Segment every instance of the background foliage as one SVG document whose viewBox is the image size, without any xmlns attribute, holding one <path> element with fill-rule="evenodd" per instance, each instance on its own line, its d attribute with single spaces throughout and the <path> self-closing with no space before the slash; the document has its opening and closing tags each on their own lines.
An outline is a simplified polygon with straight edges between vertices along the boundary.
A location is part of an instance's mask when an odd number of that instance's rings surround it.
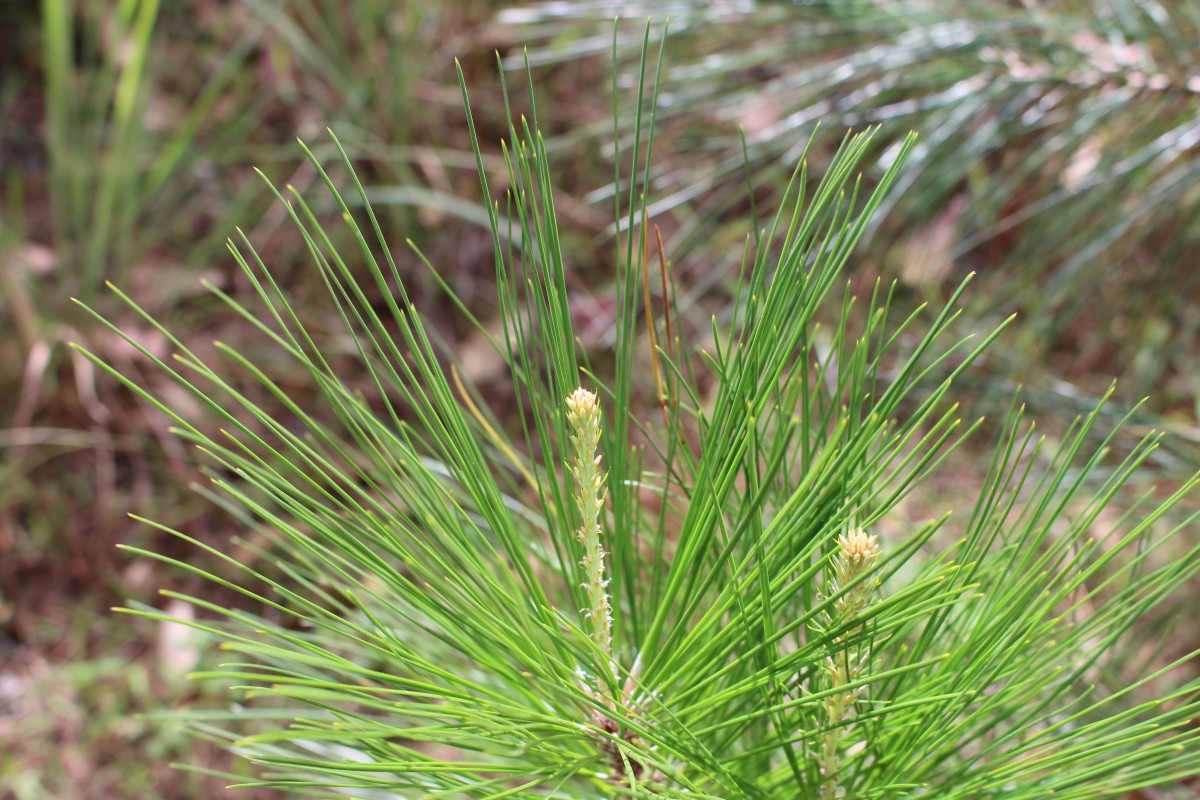
<svg viewBox="0 0 1200 800">
<path fill-rule="evenodd" d="M 896 275 L 919 291 L 942 293 L 967 271 L 979 271 L 988 301 L 976 309 L 998 320 L 1017 310 L 1026 318 L 1014 344 L 1027 357 L 1052 360 L 1061 377 L 1084 377 L 1101 369 L 1123 374 L 1122 392 L 1135 399 L 1155 389 L 1160 405 L 1195 395 L 1192 365 L 1184 354 L 1196 340 L 1197 322 L 1185 299 L 1194 296 L 1200 132 L 1194 111 L 1200 94 L 1200 71 L 1193 44 L 1200 36 L 1200 11 L 1195 3 L 1147 3 L 1130 0 L 1015 3 L 973 0 L 948 6 L 924 0 L 854 1 L 839 3 L 676 3 L 670 10 L 673 26 L 662 124 L 677 125 L 692 157 L 689 170 L 660 168 L 657 209 L 685 206 L 687 215 L 705 219 L 744 199 L 733 192 L 713 203 L 712 187 L 736 186 L 747 161 L 757 187 L 765 179 L 780 187 L 815 122 L 836 130 L 880 125 L 879 150 L 895 147 L 909 129 L 922 133 L 903 180 L 886 202 L 869 268 Z M 603 42 L 603 21 L 651 9 L 620 4 L 550 4 L 506 11 L 501 17 L 526 25 L 533 63 L 559 63 L 592 51 Z M 676 254 L 711 246 L 711 233 L 690 225 L 670 241 Z"/>
</svg>

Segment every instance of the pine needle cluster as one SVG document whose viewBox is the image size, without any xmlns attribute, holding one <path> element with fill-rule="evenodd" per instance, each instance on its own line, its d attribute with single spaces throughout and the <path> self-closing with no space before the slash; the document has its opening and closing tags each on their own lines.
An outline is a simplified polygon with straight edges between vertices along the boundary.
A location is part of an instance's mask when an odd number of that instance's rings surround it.
<svg viewBox="0 0 1200 800">
<path fill-rule="evenodd" d="M 997 335 L 955 336 L 956 305 L 895 319 L 886 287 L 857 298 L 842 290 L 846 266 L 912 146 L 911 137 L 882 168 L 877 190 L 860 193 L 857 175 L 872 134 L 849 135 L 813 191 L 801 157 L 781 210 L 747 249 L 736 305 L 701 349 L 647 310 L 647 182 L 660 77 L 646 31 L 632 138 L 616 144 L 636 169 L 616 182 L 619 221 L 615 370 L 598 375 L 577 347 L 549 159 L 535 115 L 513 121 L 505 147 L 507 190 L 488 207 L 504 329 L 492 342 L 509 369 L 521 428 L 510 438 L 478 392 L 463 384 L 404 290 L 401 264 L 427 261 L 388 246 L 353 169 L 347 194 L 308 153 L 359 248 L 340 253 L 299 191 L 277 193 L 308 248 L 372 395 L 350 389 L 328 343 L 310 333 L 245 236 L 230 248 L 258 296 L 255 304 L 214 291 L 275 344 L 288 365 L 286 383 L 224 344 L 211 364 L 149 317 L 176 352 L 173 362 L 126 338 L 222 424 L 215 433 L 174 399 L 156 396 L 97 361 L 175 421 L 179 435 L 201 449 L 212 473 L 211 497 L 234 511 L 265 556 L 250 565 L 208 546 L 224 568 L 144 553 L 243 594 L 261 613 L 177 595 L 200 610 L 193 625 L 220 639 L 227 662 L 196 677 L 231 683 L 243 696 L 226 712 L 189 715 L 204 734 L 222 737 L 255 765 L 255 784 L 321 797 L 392 798 L 927 798 L 1102 798 L 1200 773 L 1200 684 L 1177 662 L 1120 655 L 1138 621 L 1200 570 L 1200 549 L 1179 541 L 1192 523 L 1170 513 L 1196 482 L 1120 517 L 1105 514 L 1116 492 L 1157 444 L 1152 436 L 1120 460 L 1085 448 L 1099 417 L 1082 417 L 1056 449 L 1037 437 L 1015 403 L 984 479 L 958 516 L 907 523 L 899 504 L 920 491 L 977 424 L 961 420 L 953 384 Z M 648 415 L 638 375 L 650 357 L 657 384 Z M 331 414 L 295 401 L 293 387 L 303 378 Z M 364 293 L 364 275 L 388 298 L 382 306 Z M 1100 490 L 1080 477 L 1107 471 Z M 494 196 L 477 149 L 484 196 Z"/>
</svg>

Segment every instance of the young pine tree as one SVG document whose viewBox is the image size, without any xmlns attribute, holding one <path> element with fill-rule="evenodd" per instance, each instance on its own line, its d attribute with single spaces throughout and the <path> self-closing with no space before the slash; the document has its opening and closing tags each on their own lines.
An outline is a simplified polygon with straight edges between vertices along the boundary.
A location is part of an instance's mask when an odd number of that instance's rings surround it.
<svg viewBox="0 0 1200 800">
<path fill-rule="evenodd" d="M 1116 463 L 1094 448 L 1097 417 L 1079 419 L 1052 453 L 1013 406 L 985 474 L 958 514 L 911 526 L 897 506 L 924 493 L 944 460 L 976 425 L 960 421 L 953 382 L 992 340 L 951 339 L 956 306 L 896 318 L 886 289 L 860 299 L 837 292 L 867 222 L 901 169 L 910 139 L 867 192 L 857 177 L 871 134 L 849 135 L 818 182 L 800 161 L 779 214 L 748 245 L 736 302 L 702 347 L 686 338 L 666 279 L 662 296 L 677 326 L 648 306 L 650 275 L 668 271 L 652 256 L 646 221 L 657 75 L 642 68 L 632 142 L 617 142 L 636 165 L 618 188 L 617 300 L 611 373 L 591 370 L 577 346 L 553 191 L 553 167 L 534 116 L 512 123 L 505 149 L 507 190 L 488 206 L 504 330 L 492 343 L 509 370 L 518 407 L 512 436 L 438 348 L 400 279 L 403 256 L 391 248 L 343 151 L 352 189 L 344 194 L 309 152 L 357 247 L 338 249 L 304 196 L 278 193 L 319 270 L 364 382 L 333 363 L 333 340 L 312 334 L 245 237 L 229 246 L 257 294 L 253 302 L 214 291 L 276 346 L 289 365 L 285 384 L 226 344 L 212 364 L 151 319 L 176 351 L 169 363 L 127 338 L 220 422 L 219 432 L 128 377 L 116 376 L 169 416 L 210 465 L 213 498 L 234 511 L 267 556 L 248 563 L 194 541 L 241 576 L 233 582 L 205 563 L 143 553 L 242 593 L 250 602 L 233 607 L 175 594 L 201 610 L 194 626 L 220 639 L 226 663 L 196 677 L 234 684 L 243 697 L 225 713 L 195 712 L 191 720 L 253 762 L 260 784 L 320 797 L 953 799 L 1106 798 L 1198 773 L 1197 684 L 1178 663 L 1128 655 L 1136 624 L 1191 579 L 1200 561 L 1169 512 L 1194 485 L 1120 515 L 1104 513 L 1157 442 L 1152 436 Z M 361 277 L 367 276 L 386 303 L 371 302 Z M 476 144 L 483 193 L 494 196 Z M 651 396 L 636 374 L 654 375 Z"/>
</svg>

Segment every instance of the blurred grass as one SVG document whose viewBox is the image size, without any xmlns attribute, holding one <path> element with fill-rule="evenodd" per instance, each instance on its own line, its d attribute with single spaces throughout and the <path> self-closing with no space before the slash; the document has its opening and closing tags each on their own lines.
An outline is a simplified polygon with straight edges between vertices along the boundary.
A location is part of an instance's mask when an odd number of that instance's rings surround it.
<svg viewBox="0 0 1200 800">
<path fill-rule="evenodd" d="M 1 97 L 5 119 L 0 206 L 0 254 L 6 335 L 0 343 L 0 400 L 9 424 L 0 508 L 5 550 L 64 554 L 96 524 L 112 526 L 129 503 L 154 497 L 186 517 L 192 505 L 163 478 L 175 472 L 186 479 L 185 455 L 167 444 L 164 430 L 109 387 L 97 386 L 91 372 L 63 346 L 80 338 L 118 358 L 122 355 L 73 309 L 72 296 L 112 309 L 103 283 L 109 280 L 203 338 L 216 301 L 200 284 L 201 277 L 228 291 L 246 290 L 223 247 L 235 224 L 267 244 L 270 256 L 286 267 L 301 251 L 304 243 L 272 235 L 284 216 L 274 209 L 253 167 L 302 189 L 317 176 L 297 158 L 294 136 L 322 138 L 325 126 L 336 127 L 375 185 L 391 192 L 387 225 L 437 251 L 439 234 L 430 223 L 464 213 L 462 197 L 473 187 L 473 161 L 454 149 L 467 140 L 445 135 L 459 115 L 451 52 L 477 49 L 471 39 L 490 12 L 486 3 L 465 2 L 444 10 L 418 3 L 268 2 L 169 4 L 107 0 L 44 0 L 39 12 L 18 18 L 17 51 Z M 80 503 L 55 504 L 52 493 L 68 486 Z M 284 278 L 302 287 L 316 276 L 285 271 Z M 113 537 L 87 535 L 102 552 Z M 146 435 L 161 439 L 163 447 L 145 449 Z M 41 472 L 57 476 L 54 484 L 36 481 Z M 153 488 L 138 483 L 154 474 Z M 486 49 L 476 60 L 491 63 Z"/>
<path fill-rule="evenodd" d="M 169 631 L 167 638 L 152 625 L 140 625 L 87 612 L 98 597 L 76 597 L 79 607 L 59 606 L 41 619 L 17 653 L 8 653 L 0 677 L 0 796 L 17 800 L 91 800 L 95 798 L 161 798 L 169 800 L 224 796 L 227 778 L 183 772 L 171 766 L 178 761 L 220 772 L 246 769 L 220 748 L 197 740 L 180 725 L 140 716 L 149 710 L 167 709 L 183 700 L 201 706 L 221 702 L 220 696 L 200 697 L 184 683 L 183 670 L 202 665 L 198 644 Z M 239 792 L 247 800 L 268 800 L 279 797 L 276 792 Z"/>
<path fill-rule="evenodd" d="M 952 16 L 930 2 L 579 4 L 532 4 L 508 12 L 502 25 L 484 0 L 432 4 L 378 0 L 43 0 L 0 7 L 0 413 L 0 706 L 12 721 L 0 733 L 0 797 L 218 797 L 222 783 L 168 771 L 161 762 L 196 755 L 175 732 L 130 717 L 185 698 L 158 646 L 169 633 L 108 620 L 104 608 L 128 597 L 151 600 L 160 578 L 116 556 L 115 542 L 170 549 L 124 516 L 131 509 L 222 547 L 235 547 L 228 522 L 196 497 L 191 460 L 152 412 L 94 374 L 64 346 L 74 339 L 123 369 L 128 355 L 76 313 L 68 298 L 79 295 L 133 332 L 138 324 L 108 303 L 105 279 L 119 285 L 198 349 L 217 336 L 255 354 L 250 328 L 218 327 L 202 278 L 233 294 L 250 291 L 223 248 L 236 223 L 244 229 L 298 302 L 320 290 L 252 167 L 301 190 L 317 178 L 292 141 L 299 135 L 321 156 L 325 127 L 334 128 L 356 162 L 392 240 L 414 239 L 485 322 L 493 318 L 492 257 L 453 73 L 453 56 L 462 58 L 486 144 L 507 126 L 498 98 L 488 94 L 495 50 L 519 64 L 514 42 L 531 41 L 530 59 L 545 73 L 537 102 L 561 171 L 560 210 L 580 233 L 564 243 L 583 288 L 572 301 L 588 346 L 605 346 L 612 304 L 605 252 L 610 199 L 598 191 L 612 171 L 590 133 L 606 133 L 611 17 L 672 14 L 653 206 L 672 261 L 685 340 L 699 345 L 735 280 L 748 220 L 770 211 L 770 191 L 746 198 L 746 165 L 759 185 L 779 184 L 819 118 L 834 141 L 839 126 L 880 124 L 882 146 L 917 128 L 922 141 L 855 280 L 861 289 L 881 275 L 901 277 L 909 301 L 941 296 L 966 270 L 979 270 L 979 327 L 1017 308 L 1024 314 L 1015 337 L 1002 337 L 976 387 L 983 407 L 1003 407 L 1019 380 L 1039 416 L 1073 416 L 1119 375 L 1125 398 L 1153 395 L 1142 425 L 1170 423 L 1174 431 L 1152 480 L 1168 482 L 1197 464 L 1198 252 L 1197 62 L 1187 43 L 1200 39 L 1200 4 L 964 2 Z M 467 365 L 486 374 L 477 346 L 424 270 L 413 264 L 414 300 Z M 199 759 L 217 769 L 230 765 L 214 748 Z"/>
</svg>

